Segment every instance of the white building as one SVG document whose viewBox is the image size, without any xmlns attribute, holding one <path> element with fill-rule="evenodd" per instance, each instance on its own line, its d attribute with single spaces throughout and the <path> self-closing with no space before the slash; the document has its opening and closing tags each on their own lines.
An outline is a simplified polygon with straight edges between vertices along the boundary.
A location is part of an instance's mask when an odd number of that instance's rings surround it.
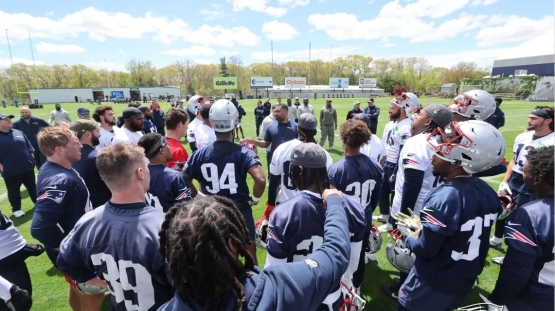
<svg viewBox="0 0 555 311">
<path fill-rule="evenodd" d="M 162 96 L 166 97 L 171 96 L 181 99 L 181 91 L 179 87 L 170 86 L 172 87 L 124 87 L 120 88 L 116 87 L 109 88 L 105 87 L 101 88 L 71 88 L 49 89 L 29 89 L 31 102 L 38 100 L 38 104 L 61 103 L 65 103 L 76 102 L 76 103 L 92 101 L 100 99 L 106 100 L 107 98 L 116 99 L 130 98 L 132 100 L 142 100 L 144 96 L 155 98 Z"/>
</svg>

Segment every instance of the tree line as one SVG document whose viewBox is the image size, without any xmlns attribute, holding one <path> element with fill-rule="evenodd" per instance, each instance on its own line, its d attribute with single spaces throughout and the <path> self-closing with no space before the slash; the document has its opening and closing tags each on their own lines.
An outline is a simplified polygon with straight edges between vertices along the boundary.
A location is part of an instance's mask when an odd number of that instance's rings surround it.
<svg viewBox="0 0 555 311">
<path fill-rule="evenodd" d="M 390 93 L 396 85 L 403 85 L 408 90 L 421 93 L 431 93 L 438 90 L 443 83 L 460 83 L 461 79 L 479 79 L 490 74 L 491 68 L 479 68 L 475 62 L 460 62 L 449 68 L 441 67 L 433 67 L 425 57 L 416 57 L 380 59 L 359 55 L 350 55 L 346 57 L 340 57 L 328 62 L 319 59 L 310 61 L 291 61 L 276 63 L 267 62 L 244 65 L 240 56 L 232 56 L 227 59 L 222 57 L 219 64 L 197 64 L 188 59 L 176 61 L 168 66 L 157 68 L 149 61 L 131 59 L 125 66 L 127 71 L 119 71 L 100 69 L 96 70 L 82 64 L 72 65 L 28 65 L 20 63 L 0 70 L 0 95 L 4 98 L 26 98 L 21 92 L 26 92 L 32 88 L 73 88 L 149 86 L 179 86 L 188 93 L 215 94 L 212 78 L 218 76 L 236 76 L 238 80 L 238 89 L 244 93 L 254 92 L 250 87 L 250 76 L 273 76 L 274 85 L 284 84 L 284 77 L 307 77 L 307 85 L 328 85 L 330 77 L 349 77 L 349 85 L 357 85 L 360 77 L 367 77 L 377 78 L 377 86 Z"/>
</svg>

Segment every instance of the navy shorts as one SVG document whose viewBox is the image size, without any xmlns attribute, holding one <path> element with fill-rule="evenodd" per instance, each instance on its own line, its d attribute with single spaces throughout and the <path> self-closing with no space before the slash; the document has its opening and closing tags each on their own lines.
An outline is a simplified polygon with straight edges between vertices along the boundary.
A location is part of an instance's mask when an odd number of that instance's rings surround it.
<svg viewBox="0 0 555 311">
<path fill-rule="evenodd" d="M 235 202 L 236 205 L 243 216 L 245 220 L 246 226 L 249 232 L 249 237 L 251 241 L 255 241 L 255 226 L 254 219 L 251 206 L 246 202 Z"/>
</svg>

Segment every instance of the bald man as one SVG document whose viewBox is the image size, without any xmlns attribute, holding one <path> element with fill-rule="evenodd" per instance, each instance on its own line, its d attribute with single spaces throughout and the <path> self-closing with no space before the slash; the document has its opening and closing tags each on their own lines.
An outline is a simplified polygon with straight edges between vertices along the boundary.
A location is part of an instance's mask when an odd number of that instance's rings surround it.
<svg viewBox="0 0 555 311">
<path fill-rule="evenodd" d="M 20 109 L 20 118 L 13 122 L 13 128 L 19 130 L 24 133 L 34 149 L 34 156 L 36 168 L 39 169 L 46 160 L 45 156 L 41 153 L 38 147 L 37 138 L 37 134 L 44 128 L 49 126 L 49 123 L 43 119 L 38 117 L 32 116 L 31 110 L 26 106 L 22 106 Z"/>
</svg>

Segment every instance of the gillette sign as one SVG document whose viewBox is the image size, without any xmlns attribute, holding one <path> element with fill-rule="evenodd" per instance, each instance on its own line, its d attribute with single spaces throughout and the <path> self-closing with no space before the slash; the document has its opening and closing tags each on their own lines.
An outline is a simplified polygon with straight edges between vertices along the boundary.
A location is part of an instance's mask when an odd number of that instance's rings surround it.
<svg viewBox="0 0 555 311">
<path fill-rule="evenodd" d="M 273 88 L 273 78 L 271 77 L 251 77 L 251 87 L 252 89 L 261 88 Z"/>
<path fill-rule="evenodd" d="M 213 89 L 237 89 L 237 77 L 213 77 Z"/>
<path fill-rule="evenodd" d="M 306 86 L 306 77 L 285 77 L 285 88 L 305 88 Z"/>
</svg>

